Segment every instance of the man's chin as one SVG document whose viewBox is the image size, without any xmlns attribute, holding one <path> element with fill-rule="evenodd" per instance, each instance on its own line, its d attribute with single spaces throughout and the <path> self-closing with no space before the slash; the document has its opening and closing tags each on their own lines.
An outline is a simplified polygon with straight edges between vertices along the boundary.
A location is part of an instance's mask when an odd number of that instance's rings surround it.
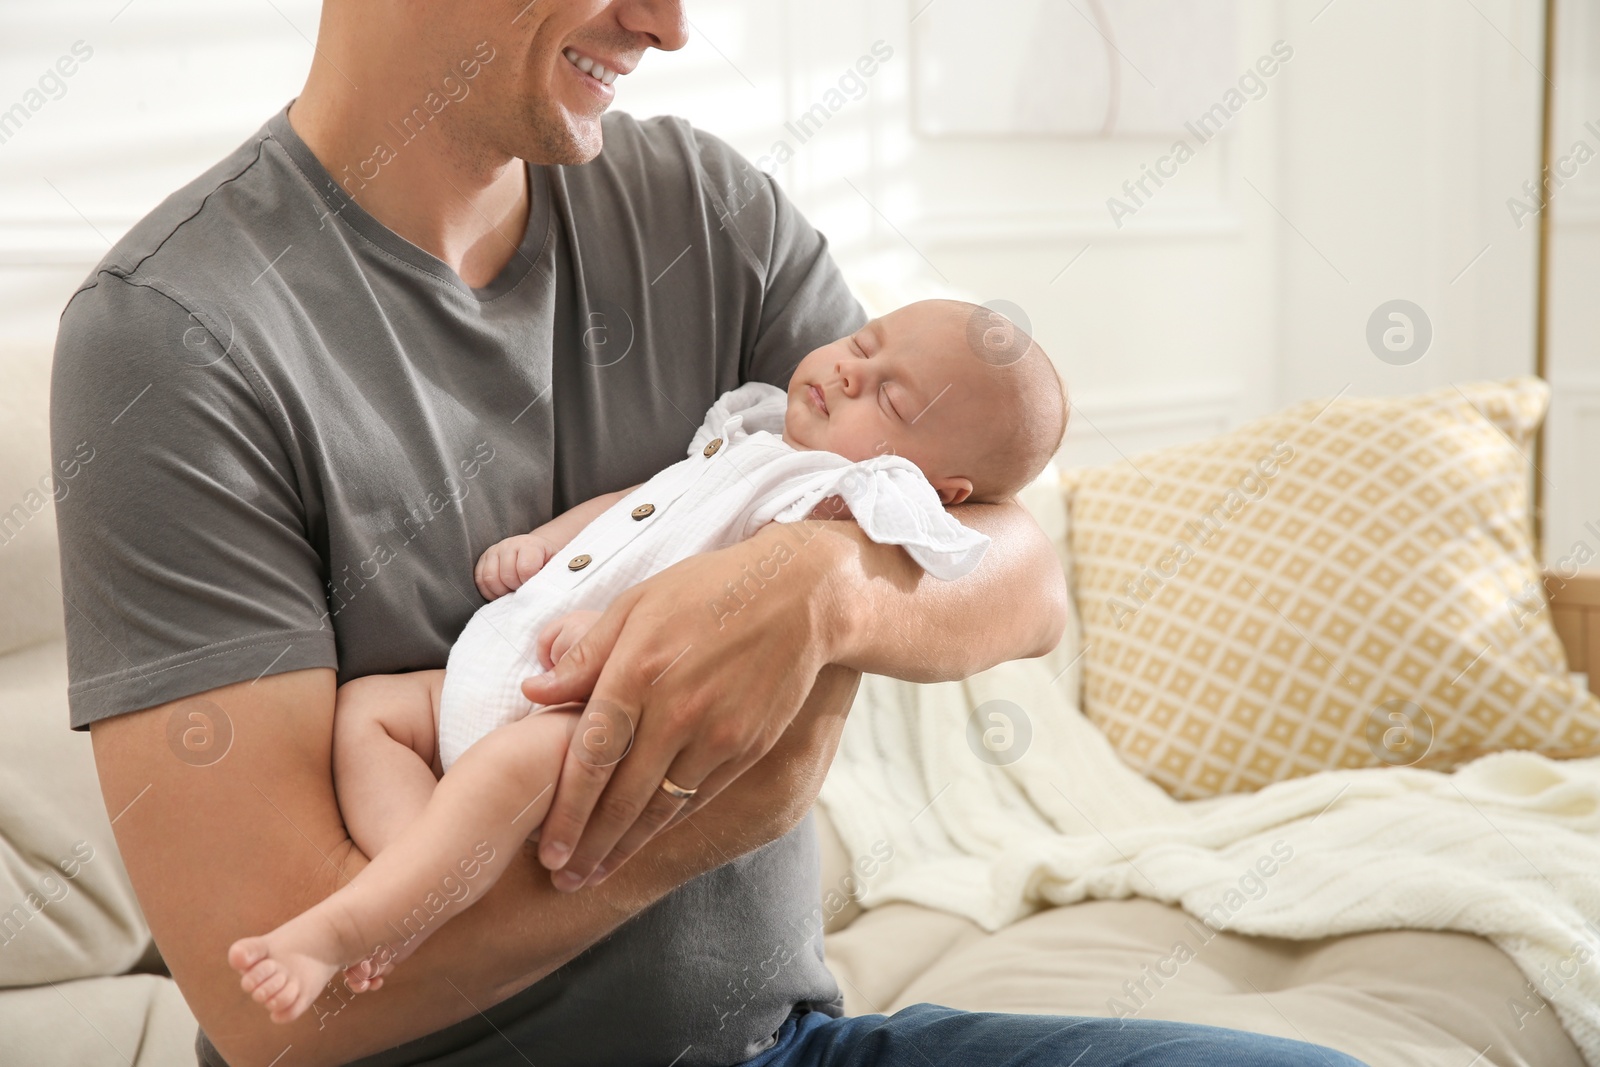
<svg viewBox="0 0 1600 1067">
<path fill-rule="evenodd" d="M 521 157 L 533 163 L 551 165 L 579 165 L 590 162 L 599 155 L 603 147 L 603 132 L 600 114 L 578 116 L 561 107 L 553 114 L 535 115 L 530 123 L 532 137 L 527 151 Z"/>
<path fill-rule="evenodd" d="M 570 121 L 568 127 L 572 135 L 570 141 L 574 158 L 569 162 L 571 166 L 589 162 L 598 156 L 603 148 L 603 131 L 601 116 L 597 114 L 591 118 Z"/>
</svg>

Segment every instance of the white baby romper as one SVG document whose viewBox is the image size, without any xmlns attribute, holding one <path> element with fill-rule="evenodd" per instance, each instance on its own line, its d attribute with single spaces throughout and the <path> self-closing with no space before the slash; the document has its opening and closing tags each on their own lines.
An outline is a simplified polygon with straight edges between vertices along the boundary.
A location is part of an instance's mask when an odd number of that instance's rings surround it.
<svg viewBox="0 0 1600 1067">
<path fill-rule="evenodd" d="M 880 543 L 902 545 L 919 565 L 936 577 L 950 581 L 974 569 L 990 540 L 949 517 L 921 470 L 902 457 L 882 456 L 854 463 L 832 452 L 797 450 L 781 440 L 787 403 L 785 391 L 762 383 L 748 383 L 723 395 L 711 408 L 688 449 L 688 458 L 663 470 L 595 519 L 521 588 L 478 609 L 451 649 L 441 699 L 439 734 L 441 762 L 446 769 L 473 743 L 495 728 L 521 719 L 536 707 L 520 692 L 522 679 L 543 672 L 535 652 L 536 637 L 547 624 L 573 610 L 604 610 L 619 593 L 682 559 L 742 541 L 768 523 L 800 521 L 827 497 L 840 496 L 868 537 Z M 707 613 L 721 617 L 728 609 L 720 591 L 707 600 Z"/>
</svg>

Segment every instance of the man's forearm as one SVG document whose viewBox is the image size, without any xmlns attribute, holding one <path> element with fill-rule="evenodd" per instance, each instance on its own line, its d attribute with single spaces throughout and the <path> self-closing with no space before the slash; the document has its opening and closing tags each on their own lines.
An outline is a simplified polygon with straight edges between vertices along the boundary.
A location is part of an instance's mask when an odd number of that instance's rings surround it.
<svg viewBox="0 0 1600 1067">
<path fill-rule="evenodd" d="M 329 894 L 366 863 L 343 829 L 329 774 L 334 685 L 330 669 L 297 671 L 228 686 L 198 697 L 95 723 L 92 734 L 101 784 L 125 864 L 164 956 L 200 1023 L 230 1063 L 267 1063 L 293 1045 L 279 1066 L 339 1064 L 463 1019 L 543 977 L 677 886 L 777 836 L 798 822 L 814 797 L 854 689 L 854 674 L 830 667 L 810 692 L 811 732 L 790 730 L 772 770 L 743 779 L 718 800 L 595 890 L 559 895 L 527 848 L 483 899 L 445 926 L 375 992 L 354 996 L 333 986 L 300 1021 L 279 1027 L 242 993 L 225 953 L 237 937 L 272 928 Z M 231 723 L 233 742 L 225 758 L 200 768 L 172 756 L 166 730 L 174 714 Z"/>
<path fill-rule="evenodd" d="M 833 598 L 828 617 L 839 619 L 833 661 L 857 670 L 923 682 L 963 678 L 1003 661 L 1041 655 L 1056 647 L 1065 625 L 1068 600 L 1064 574 L 1053 546 L 1027 512 L 1017 503 L 963 505 L 950 511 L 966 525 L 993 539 L 979 567 L 958 581 L 944 582 L 927 575 L 901 548 L 873 543 L 854 522 L 808 522 L 805 554 L 814 562 L 820 594 Z"/>
</svg>

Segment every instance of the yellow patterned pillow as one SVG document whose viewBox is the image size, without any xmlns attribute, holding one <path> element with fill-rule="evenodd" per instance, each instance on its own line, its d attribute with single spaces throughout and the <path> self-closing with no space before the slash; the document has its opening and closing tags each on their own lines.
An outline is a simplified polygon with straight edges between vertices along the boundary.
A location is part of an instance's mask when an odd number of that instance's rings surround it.
<svg viewBox="0 0 1600 1067">
<path fill-rule="evenodd" d="M 1574 683 L 1545 608 L 1528 527 L 1528 448 L 1549 401 L 1549 387 L 1535 378 L 1448 388 L 1416 397 L 1352 398 L 1307 402 L 1204 442 L 1150 452 L 1117 466 L 1067 471 L 1071 547 L 1085 643 L 1084 707 L 1126 761 L 1181 799 L 1249 790 L 1328 768 L 1397 765 L 1448 767 L 1489 751 L 1526 748 L 1559 757 L 1600 754 L 1600 701 Z"/>
</svg>

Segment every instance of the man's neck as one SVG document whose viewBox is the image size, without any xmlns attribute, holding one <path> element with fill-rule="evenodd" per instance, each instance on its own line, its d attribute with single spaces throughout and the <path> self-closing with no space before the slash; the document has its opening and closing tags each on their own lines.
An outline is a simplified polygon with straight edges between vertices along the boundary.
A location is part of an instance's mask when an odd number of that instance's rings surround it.
<svg viewBox="0 0 1600 1067">
<path fill-rule="evenodd" d="M 449 265 L 470 287 L 481 288 L 494 279 L 516 253 L 526 227 L 530 206 L 525 163 L 512 157 L 467 159 L 450 140 L 447 124 L 437 121 L 403 144 L 382 117 L 356 105 L 357 96 L 313 76 L 287 116 L 293 128 L 331 175 L 362 174 L 359 189 L 343 188 L 365 210 L 392 231 Z M 380 165 L 372 159 L 377 145 L 388 145 L 392 154 Z M 368 99 L 396 98 L 380 90 L 361 94 Z M 366 179 L 376 165 L 377 176 Z"/>
</svg>

